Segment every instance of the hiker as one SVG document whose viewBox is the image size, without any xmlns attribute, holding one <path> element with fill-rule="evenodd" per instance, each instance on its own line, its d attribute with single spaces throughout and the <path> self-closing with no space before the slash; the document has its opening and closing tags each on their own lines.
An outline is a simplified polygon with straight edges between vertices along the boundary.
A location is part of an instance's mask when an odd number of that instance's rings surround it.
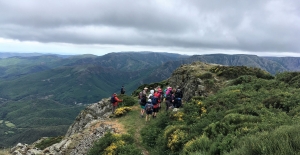
<svg viewBox="0 0 300 155">
<path fill-rule="evenodd" d="M 154 90 L 150 90 L 150 94 L 148 95 L 148 99 L 152 99 L 152 97 L 154 94 Z"/>
<path fill-rule="evenodd" d="M 161 100 L 162 102 L 161 97 L 162 92 L 161 89 L 156 89 L 156 93 L 155 91 L 154 96 L 156 96 L 158 99 L 158 108 L 161 109 Z M 157 87 L 160 88 L 160 87 L 161 86 Z"/>
<path fill-rule="evenodd" d="M 173 88 L 172 90 L 172 87 L 168 86 L 166 91 L 165 95 L 167 95 L 172 92 Z"/>
<path fill-rule="evenodd" d="M 144 113 L 144 107 L 147 100 L 146 101 L 146 96 L 148 88 L 146 86 L 139 94 L 138 99 L 139 97 L 139 104 L 141 105 L 141 109 L 140 116 L 143 117 Z M 142 104 L 142 100 L 143 98 L 143 102 Z"/>
<path fill-rule="evenodd" d="M 152 113 L 153 118 L 156 118 L 156 116 L 159 111 L 160 100 L 159 99 L 159 94 L 155 88 L 155 91 L 151 99 L 152 100 L 153 108 L 153 115 Z"/>
<path fill-rule="evenodd" d="M 125 94 L 125 89 L 123 85 L 121 88 L 121 94 Z"/>
<path fill-rule="evenodd" d="M 159 100 L 162 101 L 163 99 L 163 92 L 160 86 L 156 86 L 158 87 L 156 88 L 158 93 L 159 93 Z"/>
<path fill-rule="evenodd" d="M 146 119 L 146 123 L 148 120 L 149 122 L 151 117 L 150 116 L 152 115 L 153 109 L 152 100 L 150 99 L 149 98 L 145 106 L 146 118 L 145 116 Z"/>
<path fill-rule="evenodd" d="M 165 96 L 166 110 L 167 111 L 173 106 L 174 98 L 173 92 L 170 92 Z"/>
<path fill-rule="evenodd" d="M 171 95 L 171 99 L 170 99 L 172 107 L 175 108 L 175 94 L 176 90 L 174 87 L 174 90 L 173 88 L 171 92 L 170 90 Z"/>
<path fill-rule="evenodd" d="M 183 95 L 182 91 L 179 87 L 179 86 L 176 87 L 175 96 L 175 108 L 178 108 L 182 106 L 182 99 Z"/>
<path fill-rule="evenodd" d="M 114 93 L 111 98 L 112 108 L 112 112 L 114 115 L 116 108 L 117 110 L 118 104 L 118 102 L 122 102 L 123 100 L 118 99 L 117 95 L 118 94 Z"/>
<path fill-rule="evenodd" d="M 164 93 L 163 97 L 166 98 L 166 93 L 169 87 L 170 86 L 166 87 L 163 91 L 163 95 Z"/>
</svg>

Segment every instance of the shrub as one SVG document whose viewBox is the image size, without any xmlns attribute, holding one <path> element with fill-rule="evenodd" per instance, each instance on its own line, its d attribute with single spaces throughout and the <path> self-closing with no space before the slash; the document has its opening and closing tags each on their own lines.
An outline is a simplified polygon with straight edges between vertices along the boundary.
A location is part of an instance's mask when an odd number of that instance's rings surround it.
<svg viewBox="0 0 300 155">
<path fill-rule="evenodd" d="M 282 72 L 284 73 L 280 73 L 276 75 L 276 80 L 284 82 L 290 85 L 291 86 L 298 88 L 300 88 L 300 72 Z"/>
<path fill-rule="evenodd" d="M 124 101 L 122 102 L 120 102 L 119 105 L 120 107 L 127 106 L 132 106 L 136 104 L 137 102 L 137 101 L 134 97 L 125 95 L 123 95 L 122 94 L 118 97 Z"/>
<path fill-rule="evenodd" d="M 299 125 L 296 125 L 292 126 L 283 126 L 271 132 L 266 132 L 258 133 L 255 135 L 249 136 L 242 139 L 241 139 L 239 144 L 233 151 L 225 153 L 228 154 L 234 155 L 241 154 L 245 155 L 250 154 L 297 154 L 300 150 L 300 140 L 299 142 L 300 136 Z"/>
<path fill-rule="evenodd" d="M 134 146 L 133 144 L 134 142 L 134 138 L 131 136 L 127 134 L 119 135 L 121 134 L 113 134 L 109 132 L 110 133 L 106 133 L 104 137 L 100 138 L 99 140 L 95 142 L 91 149 L 89 150 L 88 155 L 110 154 L 114 155 L 118 154 L 135 155 L 142 154 L 142 151 Z"/>
<path fill-rule="evenodd" d="M 151 147 L 149 148 L 154 148 L 156 145 L 156 141 L 161 131 L 162 130 L 154 126 L 148 126 L 144 128 L 141 131 L 141 135 L 143 143 L 147 145 L 145 146 Z"/>
<path fill-rule="evenodd" d="M 203 152 L 208 152 L 212 143 L 212 142 L 207 136 L 203 135 L 202 136 L 195 139 L 193 139 L 189 141 L 184 145 L 183 150 L 183 154 L 190 155 L 191 153 L 200 152 L 198 151 L 205 153 Z"/>
<path fill-rule="evenodd" d="M 213 77 L 213 75 L 211 73 L 207 72 L 198 76 L 200 77 L 198 78 L 203 79 L 209 79 Z"/>
<path fill-rule="evenodd" d="M 176 152 L 177 151 L 182 150 L 183 145 L 187 142 L 188 138 L 188 131 L 187 133 L 188 128 L 187 126 L 181 125 L 171 125 L 166 128 L 164 134 L 164 141 L 166 142 L 167 148 L 169 148 L 172 152 Z"/>
<path fill-rule="evenodd" d="M 115 116 L 119 117 L 124 115 L 128 112 L 132 110 L 132 108 L 128 107 L 119 107 L 121 108 L 117 108 L 115 111 Z"/>
<path fill-rule="evenodd" d="M 232 82 L 233 85 L 236 85 L 244 83 L 249 83 L 257 79 L 255 76 L 247 75 L 243 75 L 245 76 L 241 76 L 236 79 L 235 78 Z"/>
<path fill-rule="evenodd" d="M 269 73 L 258 68 L 255 68 L 243 66 L 216 66 L 214 67 L 213 67 L 209 70 L 213 73 L 215 73 L 219 76 L 225 77 L 226 78 L 233 79 L 243 75 L 252 75 L 257 77 L 258 78 L 269 79 L 273 79 L 274 77 L 270 74 Z"/>
</svg>

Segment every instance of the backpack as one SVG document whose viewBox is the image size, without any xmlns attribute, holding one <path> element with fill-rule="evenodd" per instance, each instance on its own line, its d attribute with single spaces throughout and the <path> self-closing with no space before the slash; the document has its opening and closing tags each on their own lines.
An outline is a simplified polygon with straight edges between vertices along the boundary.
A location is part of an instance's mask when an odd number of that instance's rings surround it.
<svg viewBox="0 0 300 155">
<path fill-rule="evenodd" d="M 172 93 L 170 93 L 166 95 L 166 100 L 169 100 L 167 101 L 171 100 Z"/>
<path fill-rule="evenodd" d="M 180 89 L 177 89 L 175 93 L 175 98 L 182 98 L 182 93 Z"/>
<path fill-rule="evenodd" d="M 151 97 L 152 103 L 154 105 L 158 104 L 158 98 L 154 96 Z"/>
<path fill-rule="evenodd" d="M 146 100 L 146 96 L 147 95 L 143 94 L 140 102 L 140 105 L 145 106 L 145 105 L 147 101 Z"/>
<path fill-rule="evenodd" d="M 166 97 L 167 93 L 166 95 L 167 89 L 168 88 L 164 89 L 163 94 L 164 97 Z"/>
<path fill-rule="evenodd" d="M 147 104 L 145 110 L 148 111 L 152 111 L 152 105 L 151 104 Z"/>
<path fill-rule="evenodd" d="M 110 100 L 111 103 L 115 103 L 116 101 L 115 96 L 112 96 Z"/>
</svg>

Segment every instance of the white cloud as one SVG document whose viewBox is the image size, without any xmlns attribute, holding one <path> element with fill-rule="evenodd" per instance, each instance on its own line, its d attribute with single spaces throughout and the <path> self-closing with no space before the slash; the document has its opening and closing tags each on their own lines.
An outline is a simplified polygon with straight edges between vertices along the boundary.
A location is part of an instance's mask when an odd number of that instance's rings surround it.
<svg viewBox="0 0 300 155">
<path fill-rule="evenodd" d="M 82 53 L 126 51 L 166 51 L 200 53 L 211 53 L 219 51 L 231 54 L 234 50 L 243 53 L 270 54 L 275 55 L 300 53 L 300 46 L 297 42 L 300 35 L 300 12 L 300 1 L 288 0 L 268 0 L 238 1 L 232 0 L 224 1 L 214 0 L 210 1 L 202 0 L 172 0 L 162 1 L 158 0 L 148 1 L 142 1 L 128 0 L 124 1 L 114 0 L 107 1 L 101 0 L 92 0 L 80 1 L 66 0 L 62 1 L 54 0 L 28 0 L 24 1 L 12 0 L 0 0 L 0 46 L 0 51 L 25 51 L 46 52 Z M 14 46 L 8 43 L 14 41 Z"/>
</svg>

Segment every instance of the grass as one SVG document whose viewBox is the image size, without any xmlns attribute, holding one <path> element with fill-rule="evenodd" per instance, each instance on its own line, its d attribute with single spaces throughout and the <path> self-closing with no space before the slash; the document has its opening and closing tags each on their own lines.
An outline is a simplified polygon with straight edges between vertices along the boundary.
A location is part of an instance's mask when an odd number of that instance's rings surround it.
<svg viewBox="0 0 300 155">
<path fill-rule="evenodd" d="M 117 118 L 117 120 L 121 125 L 122 123 L 125 129 L 126 129 L 128 134 L 133 135 L 135 138 L 135 145 L 142 150 L 143 150 L 143 154 L 149 154 L 148 150 L 146 150 L 142 143 L 142 139 L 140 133 L 141 129 L 145 127 L 145 126 L 149 126 L 157 121 L 155 120 L 157 119 L 152 119 L 152 117 L 151 116 L 151 120 L 147 122 L 145 120 L 145 114 L 143 118 L 140 117 L 140 105 L 137 104 L 132 107 L 132 111 L 131 111 L 124 116 Z M 162 103 L 162 106 L 160 111 L 157 115 L 157 117 L 161 117 L 159 116 L 165 113 L 164 109 L 165 107 L 165 103 Z"/>
<path fill-rule="evenodd" d="M 10 155 L 9 150 L 10 149 L 0 149 L 0 155 Z"/>
</svg>

